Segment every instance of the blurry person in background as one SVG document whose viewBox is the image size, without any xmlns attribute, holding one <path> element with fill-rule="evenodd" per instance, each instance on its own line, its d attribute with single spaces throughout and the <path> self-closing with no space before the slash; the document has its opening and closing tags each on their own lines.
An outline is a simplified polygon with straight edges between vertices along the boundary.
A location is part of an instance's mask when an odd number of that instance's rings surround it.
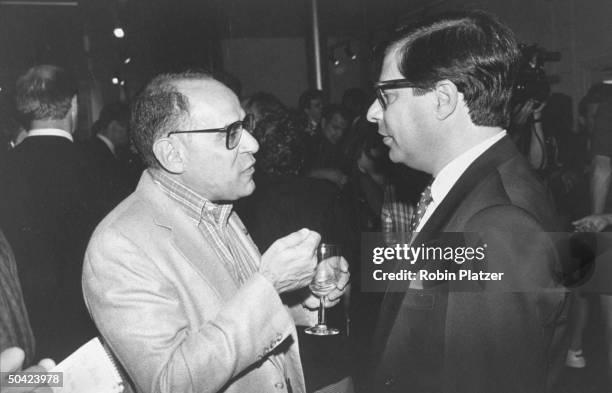
<svg viewBox="0 0 612 393">
<path fill-rule="evenodd" d="M 582 218 L 573 222 L 577 230 L 591 232 L 609 231 L 611 221 L 609 213 L 612 209 L 609 202 L 612 194 L 610 190 L 612 171 L 612 84 L 601 84 L 598 89 L 601 96 L 601 100 L 595 112 L 593 120 L 591 151 L 592 160 L 591 165 L 590 187 L 591 215 Z M 567 366 L 581 368 L 587 364 L 582 348 L 584 331 L 588 318 L 588 300 L 579 295 L 574 297 L 573 320 L 573 326 L 567 360 Z M 612 384 L 612 296 L 609 292 L 600 296 L 603 323 L 607 343 L 606 348 L 608 359 L 608 379 Z M 609 281 L 611 277 L 595 277 L 595 279 Z M 609 263 L 606 259 L 603 263 Z"/>
<path fill-rule="evenodd" d="M 314 139 L 314 143 L 309 147 L 309 151 L 306 156 L 305 170 L 308 175 L 315 178 L 324 179 L 332 182 L 341 188 L 348 182 L 348 167 L 350 164 L 345 156 L 342 141 L 349 127 L 350 115 L 346 109 L 338 105 L 330 105 L 324 109 L 321 124 L 320 134 Z"/>
<path fill-rule="evenodd" d="M 96 155 L 96 159 L 110 159 L 117 156 L 120 150 L 128 148 L 129 142 L 129 108 L 126 104 L 118 103 L 107 104 L 103 107 L 97 120 L 92 127 L 92 133 L 93 135 L 90 148 L 92 153 Z"/>
<path fill-rule="evenodd" d="M 258 123 L 258 122 L 270 116 L 278 116 L 287 113 L 287 109 L 283 103 L 274 95 L 266 92 L 257 92 L 242 101 L 242 106 L 246 112 L 252 114 L 254 117 L 256 128 Z"/>
<path fill-rule="evenodd" d="M 130 139 L 129 134 L 129 107 L 121 102 L 104 105 L 98 119 L 92 127 L 92 138 L 83 146 L 90 165 L 89 173 L 95 186 L 91 190 L 90 200 L 96 200 L 101 219 L 119 202 L 133 191 L 134 186 L 129 175 L 129 169 L 124 158 L 129 152 Z"/>
<path fill-rule="evenodd" d="M 323 97 L 323 93 L 321 90 L 313 89 L 309 89 L 301 94 L 298 101 L 298 111 L 304 115 L 307 121 L 305 131 L 310 137 L 314 137 L 317 133 L 320 127 L 324 102 Z"/>
</svg>

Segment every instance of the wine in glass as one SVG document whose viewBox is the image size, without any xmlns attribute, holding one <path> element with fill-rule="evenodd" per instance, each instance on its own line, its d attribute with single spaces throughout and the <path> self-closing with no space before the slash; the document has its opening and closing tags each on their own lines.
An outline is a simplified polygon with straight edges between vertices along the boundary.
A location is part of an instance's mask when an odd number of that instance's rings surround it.
<svg viewBox="0 0 612 393">
<path fill-rule="evenodd" d="M 336 335 L 340 333 L 339 329 L 329 327 L 326 325 L 325 306 L 326 297 L 336 286 L 339 262 L 338 260 L 341 256 L 341 249 L 339 244 L 320 243 L 317 252 L 318 264 L 313 278 L 309 287 L 314 295 L 320 298 L 318 321 L 317 325 L 305 329 L 305 333 L 313 335 L 325 336 L 326 335 Z"/>
</svg>

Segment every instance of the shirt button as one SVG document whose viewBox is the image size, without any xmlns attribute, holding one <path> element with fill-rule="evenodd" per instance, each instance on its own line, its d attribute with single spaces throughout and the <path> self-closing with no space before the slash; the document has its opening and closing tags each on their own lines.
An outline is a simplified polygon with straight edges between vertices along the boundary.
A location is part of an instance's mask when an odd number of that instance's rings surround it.
<svg viewBox="0 0 612 393">
<path fill-rule="evenodd" d="M 284 388 L 284 384 L 282 382 L 278 382 L 274 384 L 274 387 L 278 389 L 282 389 Z"/>
</svg>

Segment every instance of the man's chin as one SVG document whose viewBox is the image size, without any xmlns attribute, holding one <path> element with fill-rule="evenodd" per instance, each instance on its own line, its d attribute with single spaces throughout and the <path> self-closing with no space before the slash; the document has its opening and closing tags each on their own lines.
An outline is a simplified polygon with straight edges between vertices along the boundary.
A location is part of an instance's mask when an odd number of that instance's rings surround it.
<svg viewBox="0 0 612 393">
<path fill-rule="evenodd" d="M 245 185 L 243 189 L 242 195 L 240 198 L 248 196 L 252 194 L 255 190 L 256 186 L 254 181 L 252 177 L 251 178 Z"/>
</svg>

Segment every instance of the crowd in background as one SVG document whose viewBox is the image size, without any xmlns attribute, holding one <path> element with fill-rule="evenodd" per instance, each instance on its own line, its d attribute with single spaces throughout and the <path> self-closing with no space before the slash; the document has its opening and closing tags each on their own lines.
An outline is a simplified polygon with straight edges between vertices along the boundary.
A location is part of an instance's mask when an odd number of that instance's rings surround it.
<svg viewBox="0 0 612 393">
<path fill-rule="evenodd" d="M 364 232 L 405 232 L 419 195 L 429 180 L 427 175 L 390 162 L 386 148 L 374 124 L 368 122 L 364 115 L 373 98 L 360 88 L 347 89 L 340 103 L 328 103 L 324 91 L 307 90 L 300 96 L 294 109 L 270 93 L 260 92 L 242 98 L 243 110 L 255 116 L 256 125 L 253 134 L 259 144 L 255 173 L 256 191 L 234 206 L 260 250 L 265 250 L 276 239 L 304 227 L 317 231 L 324 241 L 341 243 L 352 270 L 352 291 L 329 318 L 344 329 L 341 338 L 324 339 L 299 336 L 307 384 L 312 391 L 351 374 L 358 383 L 361 370 L 369 366 L 354 359 L 366 359 L 380 300 L 377 295 L 360 291 L 360 235 Z M 16 346 L 23 348 L 27 367 L 43 356 L 61 360 L 97 333 L 83 303 L 81 291 L 81 266 L 85 247 L 97 223 L 136 187 L 143 166 L 130 142 L 128 102 L 106 104 L 92 127 L 90 140 L 80 141 L 27 134 L 29 118 L 34 111 L 60 111 L 40 117 L 51 119 L 44 129 L 75 128 L 77 122 L 71 118 L 71 102 L 64 108 L 28 108 L 27 75 L 21 78 L 16 113 L 5 110 L 0 127 L 0 190 L 0 242 L 2 299 L 9 299 L 10 306 L 1 305 L 0 349 Z M 544 102 L 522 102 L 515 105 L 509 133 L 546 185 L 556 201 L 559 219 L 566 228 L 600 231 L 612 223 L 610 203 L 592 202 L 612 200 L 612 193 L 608 193 L 612 147 L 612 85 L 596 84 L 578 104 L 578 120 L 574 126 L 571 99 L 563 94 L 553 94 Z M 587 365 L 582 350 L 582 336 L 586 323 L 587 295 L 574 292 L 573 333 L 567 365 L 573 368 Z M 612 313 L 606 310 L 604 320 L 609 356 L 612 363 Z M 602 296 L 602 310 L 612 306 L 608 296 Z M 594 213 L 587 221 L 576 221 Z M 75 85 L 65 87 L 76 93 Z M 61 72 L 52 67 L 48 72 Z"/>
</svg>

